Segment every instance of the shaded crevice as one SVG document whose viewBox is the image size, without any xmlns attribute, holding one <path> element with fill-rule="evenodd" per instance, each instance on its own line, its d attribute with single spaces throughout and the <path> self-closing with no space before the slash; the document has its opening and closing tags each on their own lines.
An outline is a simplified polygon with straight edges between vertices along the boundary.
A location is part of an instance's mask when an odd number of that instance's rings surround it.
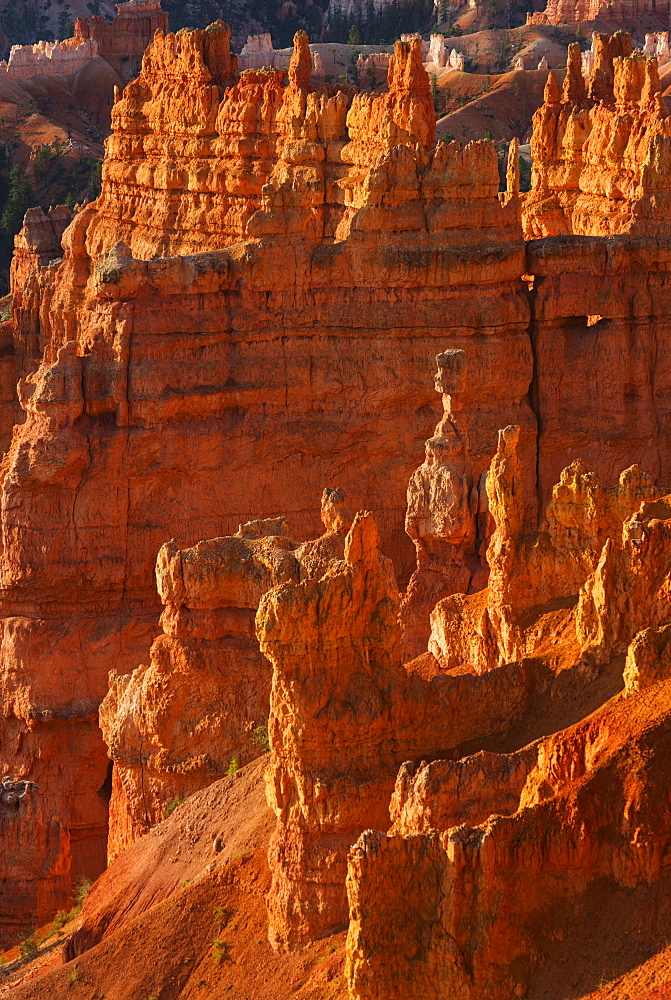
<svg viewBox="0 0 671 1000">
<path fill-rule="evenodd" d="M 532 356 L 532 376 L 527 397 L 528 404 L 536 419 L 535 475 L 536 487 L 535 486 L 537 510 L 536 515 L 536 527 L 538 530 L 544 519 L 544 505 L 542 493 L 540 463 L 541 438 L 543 429 L 543 421 L 541 415 L 539 393 L 539 381 L 536 306 L 537 292 L 536 285 L 537 277 L 530 284 L 526 294 L 530 312 L 530 318 L 527 330 Z"/>
</svg>

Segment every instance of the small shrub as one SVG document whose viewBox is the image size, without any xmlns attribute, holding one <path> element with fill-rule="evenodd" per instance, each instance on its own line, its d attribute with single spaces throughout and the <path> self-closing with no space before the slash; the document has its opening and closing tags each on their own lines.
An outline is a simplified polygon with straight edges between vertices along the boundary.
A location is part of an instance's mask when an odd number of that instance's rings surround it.
<svg viewBox="0 0 671 1000">
<path fill-rule="evenodd" d="M 213 950 L 212 954 L 213 960 L 219 963 L 225 960 L 230 960 L 230 948 L 229 944 L 220 938 L 216 938 L 213 942 Z"/>
<path fill-rule="evenodd" d="M 229 763 L 228 768 L 226 772 L 227 775 L 231 775 L 238 771 L 240 767 L 240 760 L 239 756 L 235 755 L 231 759 Z"/>
<path fill-rule="evenodd" d="M 169 800 L 165 808 L 164 814 L 164 818 L 168 818 L 175 810 L 179 806 L 185 801 L 185 796 L 176 796 Z"/>
<path fill-rule="evenodd" d="M 72 970 L 70 974 L 70 982 L 74 983 L 75 982 L 77 981 L 78 977 L 78 971 L 76 965 Z"/>
<path fill-rule="evenodd" d="M 69 921 L 69 914 L 64 910 L 59 910 L 50 925 L 48 937 L 61 932 L 62 927 Z"/>
<path fill-rule="evenodd" d="M 220 904 L 214 905 L 213 911 L 215 919 L 220 931 L 228 924 L 232 916 L 232 912 Z"/>
<path fill-rule="evenodd" d="M 270 742 L 268 724 L 267 722 L 265 723 L 260 723 L 254 728 L 252 738 L 253 742 L 266 753 L 270 750 Z"/>
<path fill-rule="evenodd" d="M 453 133 L 447 133 L 440 137 L 440 141 L 448 144 L 456 139 Z"/>
<path fill-rule="evenodd" d="M 25 934 L 19 941 L 19 954 L 22 959 L 32 960 L 37 956 L 39 949 L 37 942 L 35 939 L 35 929 L 23 933 Z"/>
<path fill-rule="evenodd" d="M 75 884 L 75 889 L 73 897 L 74 906 L 71 912 L 74 915 L 78 914 L 81 910 L 84 904 L 86 897 L 91 886 L 91 880 L 85 877 L 80 877 Z"/>
</svg>

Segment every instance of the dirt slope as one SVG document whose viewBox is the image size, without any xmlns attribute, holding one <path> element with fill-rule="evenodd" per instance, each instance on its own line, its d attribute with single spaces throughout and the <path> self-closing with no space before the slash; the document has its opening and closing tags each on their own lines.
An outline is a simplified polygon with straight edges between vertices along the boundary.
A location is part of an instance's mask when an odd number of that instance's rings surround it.
<svg viewBox="0 0 671 1000">
<path fill-rule="evenodd" d="M 267 944 L 265 898 L 269 883 L 266 859 L 267 841 L 275 820 L 265 802 L 264 771 L 267 759 L 262 758 L 189 798 L 164 821 L 122 854 L 91 888 L 82 915 L 80 928 L 59 953 L 54 950 L 35 964 L 7 970 L 4 994 L 15 1000 L 90 1000 L 94 996 L 108 1000 L 200 1000 L 223 997 L 239 1000 L 277 1000 L 290 996 L 308 1000 L 341 1000 L 346 994 L 342 973 L 344 933 L 317 943 L 298 955 L 276 956 Z"/>
<path fill-rule="evenodd" d="M 437 128 L 438 137 L 450 134 L 461 143 L 483 138 L 488 130 L 496 141 L 508 140 L 515 136 L 524 142 L 529 140 L 533 114 L 542 103 L 547 72 L 522 70 L 512 71 L 499 75 L 473 74 L 452 70 L 440 78 L 438 86 L 448 112 L 438 119 Z M 558 79 L 564 78 L 560 71 Z"/>
</svg>

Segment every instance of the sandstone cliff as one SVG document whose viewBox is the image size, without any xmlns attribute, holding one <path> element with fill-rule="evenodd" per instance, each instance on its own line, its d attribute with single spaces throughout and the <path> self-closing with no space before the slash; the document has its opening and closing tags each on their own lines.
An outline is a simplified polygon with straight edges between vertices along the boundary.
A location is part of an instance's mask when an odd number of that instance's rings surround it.
<svg viewBox="0 0 671 1000">
<path fill-rule="evenodd" d="M 287 82 L 279 71 L 236 73 L 225 25 L 155 37 L 138 79 L 117 94 L 100 198 L 79 213 L 62 236 L 62 255 L 45 264 L 28 226 L 19 240 L 11 326 L 3 327 L 3 401 L 19 378 L 21 414 L 2 424 L 1 583 L 3 773 L 37 783 L 38 824 L 15 812 L 12 842 L 24 846 L 34 890 L 25 892 L 24 922 L 39 919 L 68 898 L 72 876 L 97 874 L 105 863 L 110 774 L 96 715 L 112 668 L 121 676 L 150 661 L 160 607 L 152 577 L 158 550 L 171 537 L 178 551 L 231 534 L 247 517 L 286 514 L 295 538 L 315 538 L 320 523 L 309 499 L 334 482 L 344 488 L 354 509 L 374 511 L 383 550 L 405 583 L 413 564 L 411 544 L 403 532 L 406 489 L 436 418 L 429 377 L 437 353 L 466 350 L 468 385 L 480 385 L 491 416 L 462 420 L 457 392 L 448 406 L 470 451 L 463 478 L 477 485 L 500 426 L 519 425 L 524 525 L 532 532 L 561 470 L 580 454 L 608 488 L 636 460 L 656 482 L 671 474 L 671 449 L 665 432 L 671 369 L 665 350 L 669 260 L 664 242 L 639 244 L 622 234 L 607 244 L 575 236 L 524 243 L 514 174 L 507 194 L 499 200 L 497 158 L 489 142 L 432 146 L 435 123 L 418 41 L 398 42 L 390 64 L 388 93 L 376 97 L 309 83 L 310 61 L 305 37 L 298 35 Z M 383 775 L 374 779 L 389 797 L 404 751 L 380 758 Z M 345 835 L 334 859 L 340 922 L 344 919 Z M 477 735 L 467 719 L 450 735 L 437 728 L 443 748 Z M 487 714 L 495 696 L 482 694 L 484 727 L 504 726 L 505 699 L 495 725 Z M 358 813 L 347 828 L 355 836 L 369 824 Z M 439 740 L 419 734 L 418 754 Z M 47 817 L 52 817 L 58 836 L 47 835 Z"/>
</svg>

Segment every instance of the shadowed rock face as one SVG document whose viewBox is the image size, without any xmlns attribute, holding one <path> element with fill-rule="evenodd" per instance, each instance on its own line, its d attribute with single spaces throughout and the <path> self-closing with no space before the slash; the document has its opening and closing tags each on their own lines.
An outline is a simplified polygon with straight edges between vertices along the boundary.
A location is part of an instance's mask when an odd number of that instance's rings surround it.
<svg viewBox="0 0 671 1000">
<path fill-rule="evenodd" d="M 97 715 L 113 668 L 121 678 L 147 662 L 169 673 L 188 664 L 171 658 L 184 637 L 163 634 L 150 657 L 161 609 L 152 577 L 158 551 L 172 537 L 175 551 L 192 550 L 200 540 L 229 537 L 250 515 L 263 519 L 284 513 L 294 538 L 314 538 L 321 528 L 310 499 L 335 482 L 345 490 L 352 509 L 373 511 L 385 553 L 404 582 L 413 567 L 412 546 L 403 531 L 407 486 L 437 414 L 429 377 L 437 353 L 466 350 L 470 376 L 444 408 L 464 449 L 454 481 L 468 487 L 469 506 L 462 523 L 483 580 L 482 546 L 473 547 L 471 497 L 490 459 L 499 426 L 518 425 L 523 529 L 533 531 L 561 470 L 580 455 L 608 487 L 635 460 L 657 481 L 671 473 L 671 445 L 665 432 L 671 369 L 665 350 L 669 260 L 665 244 L 573 237 L 524 242 L 514 175 L 507 196 L 499 200 L 496 152 L 489 142 L 433 146 L 433 112 L 417 39 L 396 45 L 387 93 L 376 97 L 328 86 L 309 87 L 307 40 L 298 35 L 289 75 L 253 70 L 237 75 L 226 26 L 217 24 L 205 30 L 156 35 L 139 76 L 116 97 L 100 198 L 79 213 L 62 236 L 62 256 L 46 264 L 28 225 L 19 239 L 11 324 L 2 325 L 0 397 L 8 408 L 2 423 L 0 630 L 1 739 L 5 773 L 37 783 L 39 822 L 25 825 L 18 810 L 11 840 L 30 854 L 23 921 L 40 919 L 69 899 L 72 877 L 97 874 L 105 863 L 110 781 Z M 453 543 L 435 523 L 414 533 L 432 554 Z M 379 780 L 390 796 L 399 759 L 393 750 Z M 313 577 L 324 577 L 332 551 L 311 553 Z M 430 505 L 437 460 L 421 481 Z M 333 853 L 344 873 L 345 833 Z M 344 913 L 343 877 L 334 892 Z M 346 829 L 359 833 L 360 815 Z M 453 440 L 444 422 L 439 437 Z M 464 724 L 459 740 L 474 735 Z"/>
</svg>

